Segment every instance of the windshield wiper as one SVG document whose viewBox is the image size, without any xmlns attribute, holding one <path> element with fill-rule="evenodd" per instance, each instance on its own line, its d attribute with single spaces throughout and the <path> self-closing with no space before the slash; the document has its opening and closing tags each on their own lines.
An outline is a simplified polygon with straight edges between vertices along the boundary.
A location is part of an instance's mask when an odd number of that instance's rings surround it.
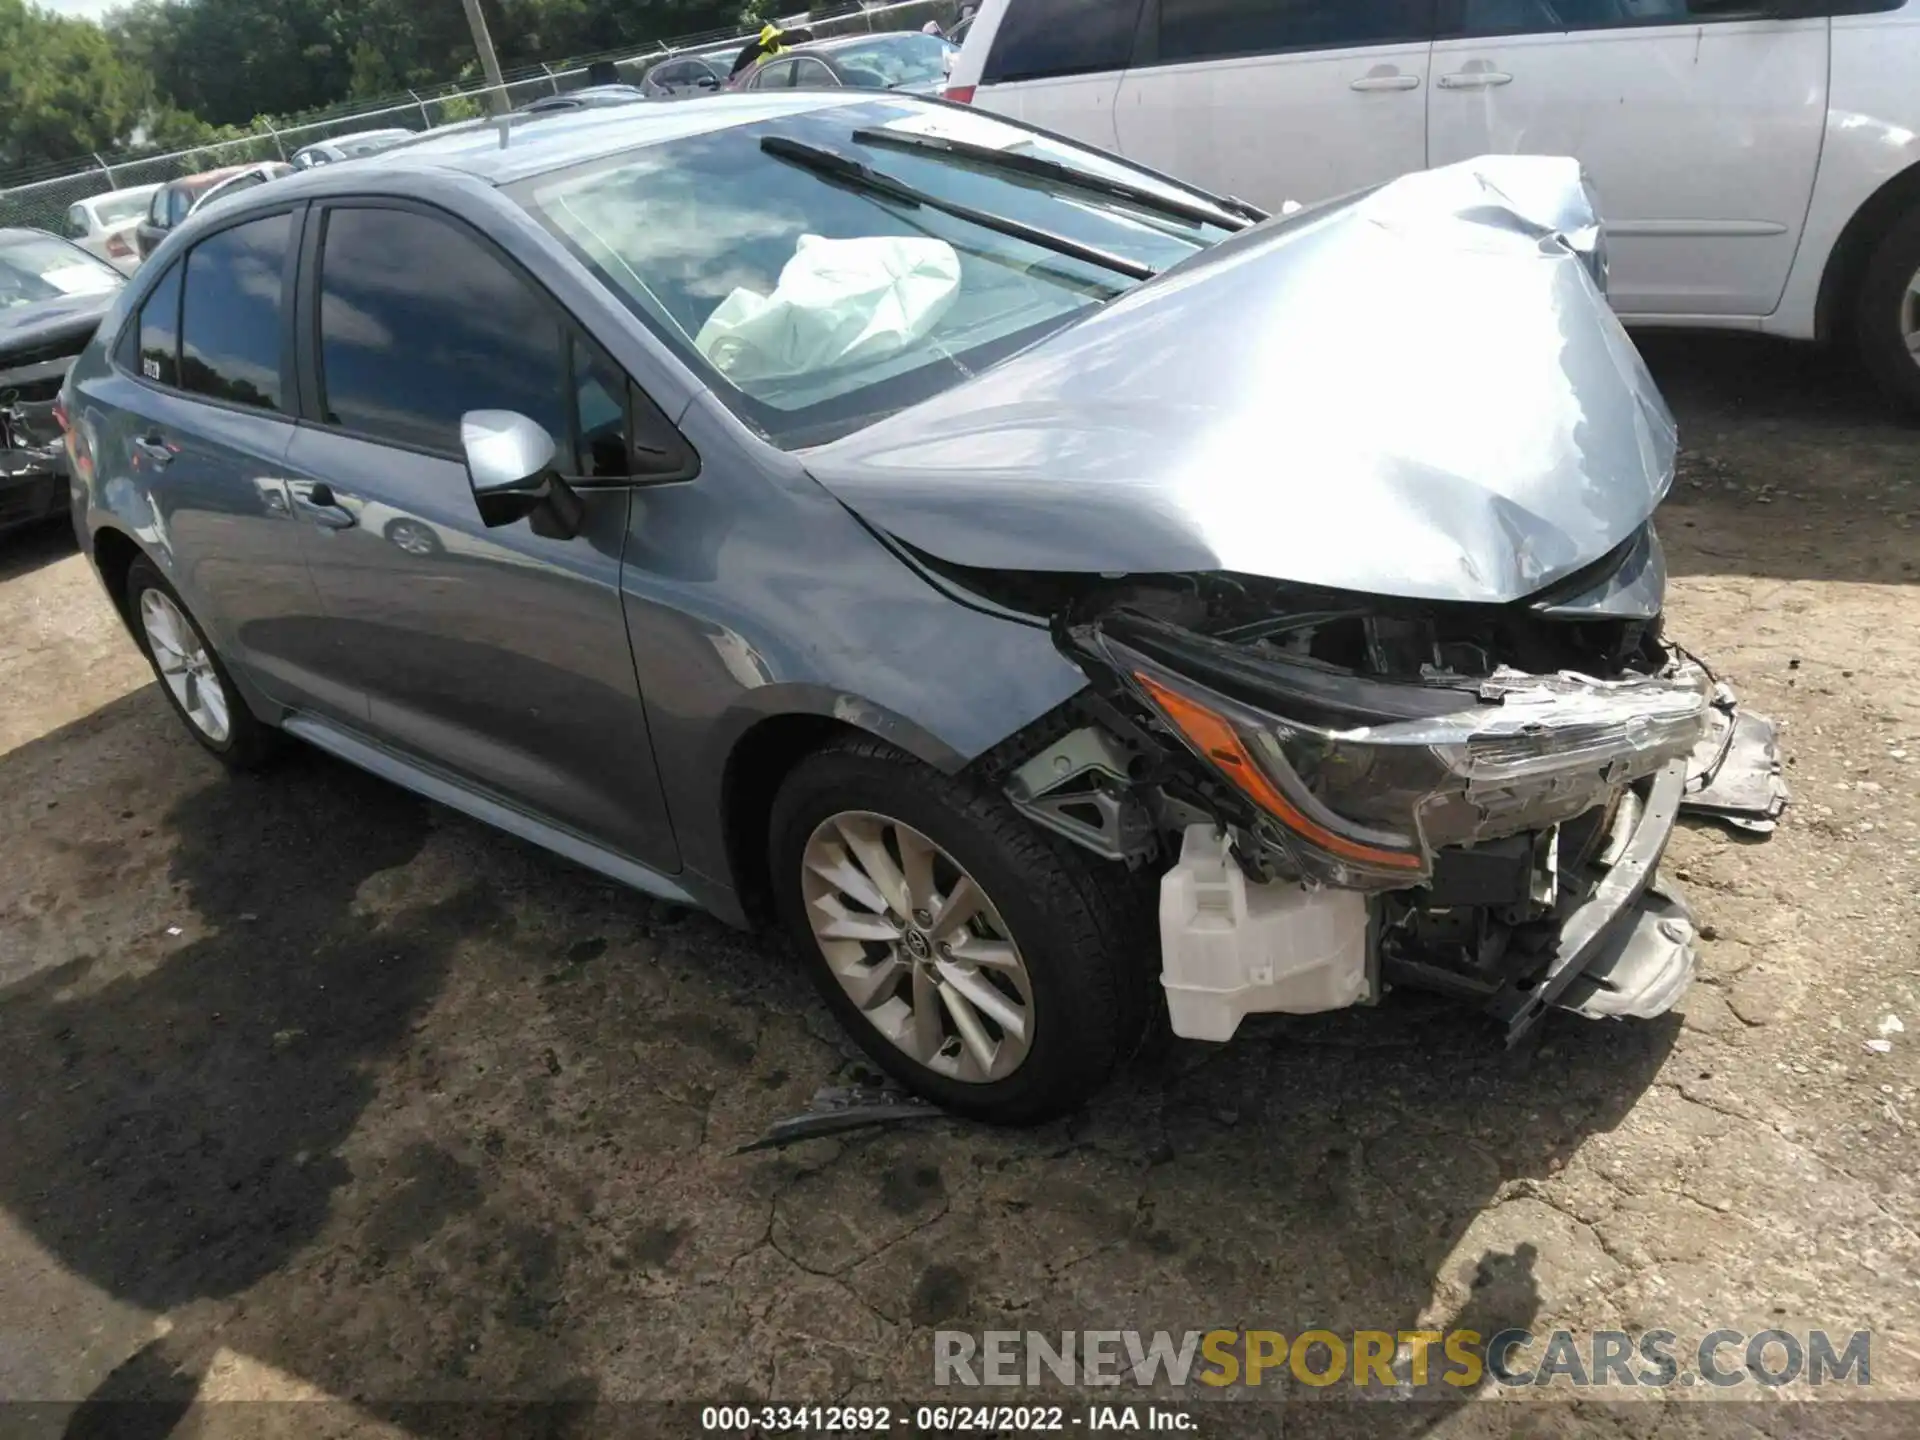
<svg viewBox="0 0 1920 1440">
<path fill-rule="evenodd" d="M 1238 232 L 1252 222 L 1218 205 L 1187 202 L 1038 155 L 1010 151 L 962 140 L 873 128 L 856 129 L 850 137 L 858 144 L 885 146 L 948 157 L 1009 173 L 1020 174 L 1117 200 L 1179 220 Z"/>
<path fill-rule="evenodd" d="M 787 137 L 769 135 L 759 141 L 763 152 L 849 186 L 890 198 L 901 204 L 930 208 L 993 231 L 1142 281 L 1153 278 L 1158 272 L 1150 265 L 1039 227 L 939 197 L 874 170 L 848 155 Z"/>
</svg>

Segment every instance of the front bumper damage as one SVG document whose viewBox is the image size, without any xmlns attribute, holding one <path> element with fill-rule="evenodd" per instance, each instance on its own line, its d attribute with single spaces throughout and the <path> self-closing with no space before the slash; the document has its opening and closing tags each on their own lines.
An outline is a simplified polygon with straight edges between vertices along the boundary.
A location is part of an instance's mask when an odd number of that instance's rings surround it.
<svg viewBox="0 0 1920 1440">
<path fill-rule="evenodd" d="M 0 391 L 0 531 L 64 512 L 68 502 L 68 456 L 52 402 L 32 401 Z"/>
<path fill-rule="evenodd" d="M 1379 602 L 1238 588 L 1223 616 L 1220 594 L 1084 596 L 1055 619 L 1056 639 L 1095 684 L 1006 777 L 1007 794 L 1033 820 L 1108 858 L 1161 869 L 1162 979 L 1177 1034 L 1224 1041 L 1250 1012 L 1307 1013 L 1373 1001 L 1394 985 L 1441 991 L 1476 1005 L 1517 1042 L 1554 1007 L 1594 1018 L 1653 1017 L 1673 1007 L 1694 975 L 1696 931 L 1685 902 L 1658 874 L 1677 817 L 1691 804 L 1733 823 L 1770 825 L 1785 802 L 1770 724 L 1745 712 L 1701 664 L 1659 639 L 1659 616 L 1567 619 L 1547 604 L 1370 611 Z M 1247 623 L 1247 605 L 1283 612 L 1265 623 Z"/>
</svg>

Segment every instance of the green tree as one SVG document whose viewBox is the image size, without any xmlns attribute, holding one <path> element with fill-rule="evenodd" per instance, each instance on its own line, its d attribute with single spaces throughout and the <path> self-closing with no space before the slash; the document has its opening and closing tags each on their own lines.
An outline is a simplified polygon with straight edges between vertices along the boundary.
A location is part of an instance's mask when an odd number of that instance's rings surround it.
<svg viewBox="0 0 1920 1440">
<path fill-rule="evenodd" d="M 146 92 L 142 77 L 125 65 L 103 30 L 89 22 L 58 17 L 17 0 L 0 0 L 0 159 L 0 166 L 12 168 L 68 159 L 117 145 L 133 129 L 144 109 Z"/>
</svg>

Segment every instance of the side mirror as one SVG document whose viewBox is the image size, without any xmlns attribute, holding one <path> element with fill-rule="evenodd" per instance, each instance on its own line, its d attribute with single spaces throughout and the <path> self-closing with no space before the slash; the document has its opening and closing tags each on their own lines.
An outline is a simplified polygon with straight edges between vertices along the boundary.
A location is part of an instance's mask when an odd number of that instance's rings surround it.
<svg viewBox="0 0 1920 1440">
<path fill-rule="evenodd" d="M 498 410 L 467 411 L 462 417 L 461 436 L 470 482 L 482 522 L 492 529 L 532 517 L 534 531 L 550 538 L 569 538 L 577 533 L 585 510 L 579 498 L 554 469 L 556 446 L 552 436 L 538 423 L 518 412 Z"/>
</svg>

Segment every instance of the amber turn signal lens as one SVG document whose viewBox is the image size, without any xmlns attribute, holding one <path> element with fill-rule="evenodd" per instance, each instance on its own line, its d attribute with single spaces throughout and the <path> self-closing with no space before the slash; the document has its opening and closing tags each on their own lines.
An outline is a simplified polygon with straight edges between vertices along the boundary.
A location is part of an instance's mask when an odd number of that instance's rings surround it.
<svg viewBox="0 0 1920 1440">
<path fill-rule="evenodd" d="M 1194 700 L 1159 683 L 1137 671 L 1134 677 L 1164 716 L 1209 761 L 1247 797 L 1309 843 L 1326 852 L 1361 864 L 1414 871 L 1424 869 L 1423 859 L 1414 853 L 1381 850 L 1350 840 L 1311 819 L 1288 800 L 1249 753 L 1235 728 L 1225 719 Z"/>
</svg>

